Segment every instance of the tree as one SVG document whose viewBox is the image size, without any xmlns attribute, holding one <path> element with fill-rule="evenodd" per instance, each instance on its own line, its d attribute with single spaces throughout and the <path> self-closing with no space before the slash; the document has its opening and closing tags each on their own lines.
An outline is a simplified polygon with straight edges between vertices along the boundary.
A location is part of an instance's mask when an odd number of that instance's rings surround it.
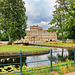
<svg viewBox="0 0 75 75">
<path fill-rule="evenodd" d="M 66 33 L 63 34 L 63 39 L 65 40 L 69 38 L 67 36 L 69 35 Z M 60 34 L 58 34 L 57 37 L 59 40 L 62 40 L 62 35 Z"/>
<path fill-rule="evenodd" d="M 7 33 L 5 32 L 3 32 L 1 37 L 1 41 L 9 41 L 9 38 Z"/>
<path fill-rule="evenodd" d="M 73 39 L 75 44 L 75 0 L 68 0 L 67 4 L 64 4 L 65 10 L 67 13 L 66 14 L 66 18 L 65 22 L 66 26 L 64 27 L 66 27 L 66 31 L 68 35 L 69 40 L 70 39 Z"/>
<path fill-rule="evenodd" d="M 55 11 L 53 11 L 53 18 L 49 24 L 52 24 L 50 25 L 54 24 L 55 24 L 55 25 L 49 28 L 48 31 L 54 32 L 57 31 L 62 34 L 62 41 L 63 43 L 63 38 L 64 26 L 65 14 L 64 16 L 65 11 L 62 9 L 64 9 L 62 4 L 61 0 L 58 1 L 60 2 L 57 1 L 59 0 L 56 1 L 58 4 L 59 5 L 55 5 Z"/>
<path fill-rule="evenodd" d="M 4 31 L 6 31 L 9 37 L 9 42 L 12 42 L 13 40 L 20 39 L 20 38 L 25 36 L 25 31 L 27 24 L 26 26 L 27 16 L 25 15 L 26 9 L 24 6 L 24 2 L 21 0 L 0 0 L 0 28 Z"/>
<path fill-rule="evenodd" d="M 1 30 L 0 32 L 0 42 L 1 40 Z"/>
<path fill-rule="evenodd" d="M 56 29 L 57 29 L 59 33 L 60 31 L 62 34 L 62 42 L 63 40 L 63 32 L 67 32 L 68 36 L 68 38 L 73 39 L 75 43 L 75 0 L 57 0 L 56 3 L 57 1 L 57 5 L 55 7 L 55 11 L 53 13 L 53 18 L 49 24 L 55 24 L 55 26 L 51 28 Z M 52 30 L 50 27 L 48 31 Z M 55 13 L 56 12 L 58 13 Z"/>
</svg>

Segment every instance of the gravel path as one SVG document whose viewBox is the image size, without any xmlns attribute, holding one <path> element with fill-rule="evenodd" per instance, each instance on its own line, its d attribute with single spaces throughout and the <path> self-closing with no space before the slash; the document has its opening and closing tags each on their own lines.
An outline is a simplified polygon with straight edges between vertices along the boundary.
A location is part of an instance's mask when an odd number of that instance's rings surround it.
<svg viewBox="0 0 75 75">
<path fill-rule="evenodd" d="M 65 75 L 75 75 L 75 71 L 70 73 L 64 74 Z"/>
</svg>

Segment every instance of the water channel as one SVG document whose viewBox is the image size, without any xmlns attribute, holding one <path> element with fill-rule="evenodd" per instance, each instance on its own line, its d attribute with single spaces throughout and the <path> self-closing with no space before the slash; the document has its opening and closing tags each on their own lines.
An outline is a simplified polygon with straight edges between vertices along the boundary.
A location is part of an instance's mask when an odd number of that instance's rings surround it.
<svg viewBox="0 0 75 75">
<path fill-rule="evenodd" d="M 25 63 L 25 65 L 29 68 L 40 66 L 49 65 L 50 64 L 50 53 L 41 55 L 29 56 L 23 56 L 22 58 L 22 62 L 27 62 L 36 61 L 45 60 L 49 60 L 49 61 L 40 62 L 32 63 Z M 74 51 L 72 50 L 73 51 L 68 51 L 68 49 L 63 48 L 49 47 L 45 47 L 48 48 L 52 48 L 54 53 L 52 55 L 53 59 L 56 58 L 66 57 L 70 56 L 74 56 Z M 6 64 L 15 63 L 19 63 L 20 62 L 20 58 L 18 57 L 5 57 L 1 58 L 0 56 L 0 64 Z M 63 60 L 58 60 L 52 61 L 53 64 L 58 63 L 60 61 L 65 61 L 65 59 Z M 54 52 L 56 51 L 62 51 L 60 52 Z M 15 66 L 18 67 L 18 65 Z M 35 47 L 37 47 L 36 45 Z M 43 47 L 44 47 L 44 46 L 43 45 Z M 73 60 L 73 59 L 72 58 L 72 60 Z"/>
</svg>

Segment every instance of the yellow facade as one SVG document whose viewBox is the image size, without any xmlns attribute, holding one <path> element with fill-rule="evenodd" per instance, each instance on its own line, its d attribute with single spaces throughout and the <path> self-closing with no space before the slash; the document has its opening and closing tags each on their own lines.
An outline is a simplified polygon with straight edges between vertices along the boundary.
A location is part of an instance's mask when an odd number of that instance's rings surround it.
<svg viewBox="0 0 75 75">
<path fill-rule="evenodd" d="M 57 36 L 56 32 L 52 33 L 51 32 L 47 32 L 47 30 L 43 30 L 43 28 L 38 26 L 31 26 L 29 31 L 28 29 L 26 32 L 27 35 L 23 38 L 25 39 L 21 39 L 25 42 L 30 42 L 28 43 L 39 42 L 43 42 L 53 40 L 57 40 Z"/>
</svg>

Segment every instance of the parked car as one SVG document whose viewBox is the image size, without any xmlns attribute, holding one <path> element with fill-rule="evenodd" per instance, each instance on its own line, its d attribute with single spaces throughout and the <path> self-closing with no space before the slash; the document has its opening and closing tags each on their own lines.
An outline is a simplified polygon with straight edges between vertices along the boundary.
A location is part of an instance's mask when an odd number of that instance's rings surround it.
<svg viewBox="0 0 75 75">
<path fill-rule="evenodd" d="M 39 43 L 41 41 L 36 41 L 33 43 Z"/>
<path fill-rule="evenodd" d="M 45 42 L 49 42 L 51 41 L 47 41 Z"/>
<path fill-rule="evenodd" d="M 59 42 L 61 40 L 56 40 L 56 42 Z"/>
</svg>

